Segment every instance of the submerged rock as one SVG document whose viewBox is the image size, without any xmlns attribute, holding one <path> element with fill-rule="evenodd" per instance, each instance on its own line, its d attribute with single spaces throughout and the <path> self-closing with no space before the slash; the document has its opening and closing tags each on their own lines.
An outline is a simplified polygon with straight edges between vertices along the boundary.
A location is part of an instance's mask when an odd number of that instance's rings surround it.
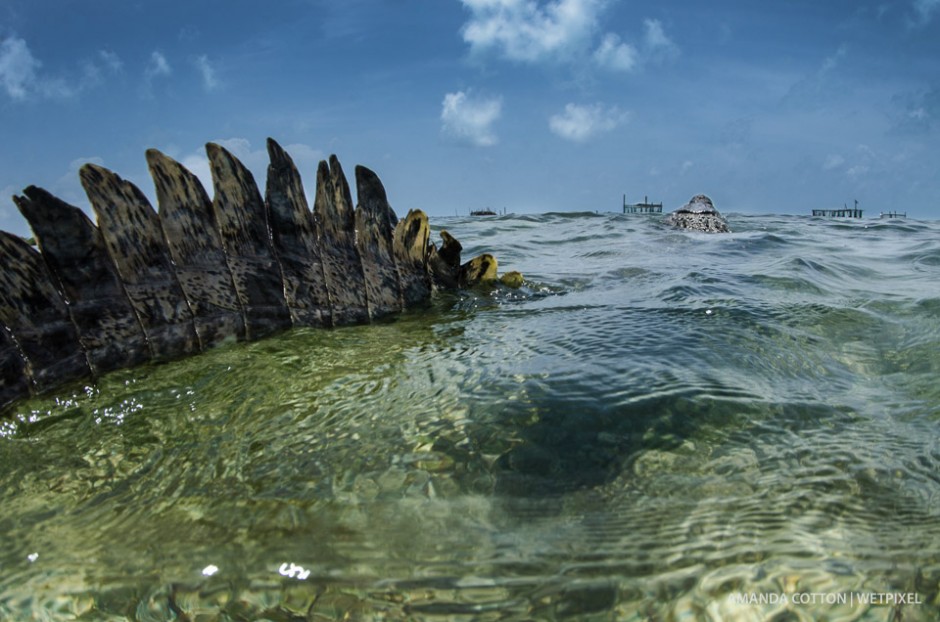
<svg viewBox="0 0 940 622">
<path fill-rule="evenodd" d="M 709 233 L 717 233 L 730 232 L 727 222 L 716 209 L 708 195 L 696 195 L 684 206 L 674 211 L 666 217 L 665 222 L 674 227 L 699 231 Z"/>
</svg>

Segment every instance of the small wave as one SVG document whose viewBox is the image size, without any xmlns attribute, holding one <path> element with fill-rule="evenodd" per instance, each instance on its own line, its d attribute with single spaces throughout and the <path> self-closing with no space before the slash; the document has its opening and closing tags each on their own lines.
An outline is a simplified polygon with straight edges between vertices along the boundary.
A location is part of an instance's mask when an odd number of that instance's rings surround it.
<svg viewBox="0 0 940 622">
<path fill-rule="evenodd" d="M 930 252 L 922 253 L 918 253 L 912 256 L 908 255 L 905 259 L 907 259 L 912 267 L 919 272 L 934 274 L 940 273 L 940 248 Z"/>
</svg>

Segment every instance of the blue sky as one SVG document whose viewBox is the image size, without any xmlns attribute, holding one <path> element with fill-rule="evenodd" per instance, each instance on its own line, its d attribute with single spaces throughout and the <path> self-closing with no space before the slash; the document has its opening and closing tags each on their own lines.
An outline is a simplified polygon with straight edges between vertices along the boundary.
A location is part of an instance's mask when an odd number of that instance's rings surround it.
<svg viewBox="0 0 940 622">
<path fill-rule="evenodd" d="M 868 214 L 897 209 L 922 219 L 940 217 L 940 0 L 746 2 L 742 0 L 640 2 L 629 0 L 191 0 L 5 0 L 0 6 L 0 146 L 0 228 L 25 234 L 28 228 L 8 197 L 30 184 L 41 185 L 69 202 L 88 208 L 76 171 L 85 161 L 107 166 L 154 196 L 143 153 L 152 146 L 178 159 L 208 182 L 203 143 L 222 142 L 251 168 L 263 188 L 266 136 L 273 136 L 293 155 L 311 191 L 317 160 L 335 152 L 348 170 L 361 163 L 378 172 L 399 215 L 414 207 L 442 217 L 483 207 L 515 211 L 618 210 L 623 192 L 634 202 L 646 195 L 673 210 L 698 192 L 710 195 L 722 212 L 807 214 L 813 207 L 836 207 L 857 199 Z"/>
</svg>

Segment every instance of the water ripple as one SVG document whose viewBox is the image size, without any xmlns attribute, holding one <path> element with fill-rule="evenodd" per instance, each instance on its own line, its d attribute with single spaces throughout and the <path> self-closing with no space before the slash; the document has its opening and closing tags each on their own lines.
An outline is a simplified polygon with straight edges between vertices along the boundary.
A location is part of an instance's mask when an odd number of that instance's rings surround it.
<svg viewBox="0 0 940 622">
<path fill-rule="evenodd" d="M 526 287 L 457 293 L 384 324 L 327 331 L 297 330 L 262 342 L 230 345 L 191 359 L 110 374 L 93 387 L 76 386 L 26 403 L 0 431 L 0 619 L 439 620 L 935 620 L 940 612 L 940 387 L 940 298 L 936 294 L 940 226 L 916 221 L 843 222 L 799 217 L 732 215 L 734 234 L 718 237 L 674 231 L 653 219 L 587 212 L 435 221 L 460 237 L 467 254 L 496 251 L 502 266 L 524 272 Z M 853 594 L 915 594 L 922 604 L 899 606 L 794 601 L 813 592 L 834 599 Z"/>
</svg>

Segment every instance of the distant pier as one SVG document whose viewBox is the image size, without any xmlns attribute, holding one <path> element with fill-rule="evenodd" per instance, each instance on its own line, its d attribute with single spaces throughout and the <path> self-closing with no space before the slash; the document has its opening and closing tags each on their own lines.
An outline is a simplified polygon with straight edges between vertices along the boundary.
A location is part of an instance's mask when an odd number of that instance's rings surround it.
<svg viewBox="0 0 940 622">
<path fill-rule="evenodd" d="M 624 193 L 623 198 L 623 213 L 643 213 L 647 214 L 658 213 L 662 213 L 663 203 L 648 203 L 648 197 L 644 197 L 644 202 L 633 204 L 628 204 L 626 201 L 626 196 Z"/>
<path fill-rule="evenodd" d="M 859 219 L 863 217 L 863 210 L 858 208 L 858 202 L 856 199 L 854 208 L 849 208 L 846 206 L 836 209 L 812 209 L 812 216 L 854 218 L 858 218 Z"/>
<path fill-rule="evenodd" d="M 889 212 L 881 212 L 880 217 L 883 218 L 888 218 L 892 219 L 897 218 L 907 218 L 906 212 L 891 211 Z"/>
</svg>

